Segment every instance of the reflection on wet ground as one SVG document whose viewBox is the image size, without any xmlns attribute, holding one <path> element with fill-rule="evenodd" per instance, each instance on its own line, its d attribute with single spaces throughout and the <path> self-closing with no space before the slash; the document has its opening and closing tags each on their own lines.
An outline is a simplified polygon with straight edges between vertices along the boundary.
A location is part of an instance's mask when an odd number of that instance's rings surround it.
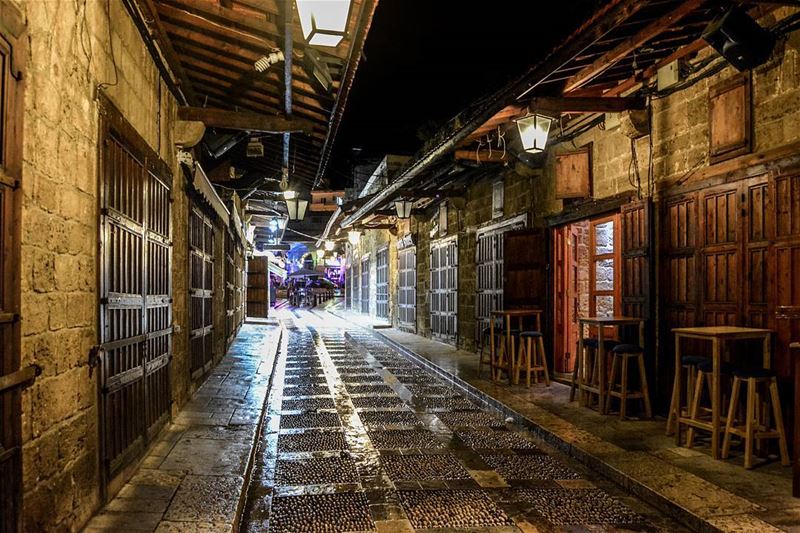
<svg viewBox="0 0 800 533">
<path fill-rule="evenodd" d="M 507 423 L 499 413 L 471 401 L 463 392 L 420 367 L 364 329 L 358 330 L 330 315 L 296 311 L 284 324 L 287 329 L 277 362 L 242 524 L 244 531 L 268 531 L 276 533 L 377 531 L 382 532 L 437 531 L 680 531 L 684 530 L 636 499 L 618 494 L 616 488 L 560 455 L 519 427 Z"/>
</svg>

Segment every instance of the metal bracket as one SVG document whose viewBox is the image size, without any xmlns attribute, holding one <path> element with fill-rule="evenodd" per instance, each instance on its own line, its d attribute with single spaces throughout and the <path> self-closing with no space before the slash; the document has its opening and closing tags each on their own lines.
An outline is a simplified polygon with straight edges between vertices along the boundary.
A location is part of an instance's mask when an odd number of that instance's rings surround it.
<svg viewBox="0 0 800 533">
<path fill-rule="evenodd" d="M 32 364 L 22 369 L 7 375 L 0 376 L 0 393 L 13 388 L 26 388 L 33 384 L 36 378 L 43 373 L 40 366 L 36 364 Z"/>
<path fill-rule="evenodd" d="M 88 359 L 89 373 L 89 378 L 91 379 L 93 375 L 94 368 L 99 366 L 101 362 L 101 354 L 106 351 L 102 346 L 96 345 L 89 349 Z"/>
</svg>

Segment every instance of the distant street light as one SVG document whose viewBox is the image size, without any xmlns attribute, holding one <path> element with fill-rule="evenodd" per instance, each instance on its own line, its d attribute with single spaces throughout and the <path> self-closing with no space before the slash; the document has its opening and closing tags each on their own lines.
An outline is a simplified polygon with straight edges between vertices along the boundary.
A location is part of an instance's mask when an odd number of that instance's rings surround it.
<svg viewBox="0 0 800 533">
<path fill-rule="evenodd" d="M 296 0 L 297 9 L 304 38 L 309 45 L 333 47 L 337 46 L 346 34 L 351 5 L 351 0 Z"/>
<path fill-rule="evenodd" d="M 296 221 L 300 221 L 304 219 L 308 204 L 308 200 L 300 199 L 293 193 L 291 198 L 286 198 L 285 202 L 286 202 L 289 220 Z"/>
<path fill-rule="evenodd" d="M 516 121 L 523 147 L 525 152 L 533 154 L 542 152 L 545 149 L 549 132 L 553 119 L 549 117 L 533 113 Z"/>
<path fill-rule="evenodd" d="M 358 244 L 360 240 L 361 235 L 361 231 L 357 230 L 350 230 L 348 233 L 348 239 L 350 243 L 354 246 Z"/>
<path fill-rule="evenodd" d="M 402 219 L 406 219 L 410 218 L 413 204 L 413 202 L 409 200 L 402 199 L 395 201 L 395 207 L 397 214 L 398 218 Z"/>
<path fill-rule="evenodd" d="M 326 251 L 333 251 L 335 247 L 335 243 L 334 242 L 330 240 L 326 240 L 324 244 L 324 247 Z"/>
</svg>

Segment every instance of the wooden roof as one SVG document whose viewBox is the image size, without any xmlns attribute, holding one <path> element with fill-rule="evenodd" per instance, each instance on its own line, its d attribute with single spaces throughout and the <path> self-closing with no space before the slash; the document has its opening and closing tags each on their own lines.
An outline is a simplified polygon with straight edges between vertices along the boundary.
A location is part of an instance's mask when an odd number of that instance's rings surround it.
<svg viewBox="0 0 800 533">
<path fill-rule="evenodd" d="M 352 0 L 347 34 L 337 47 L 314 47 L 329 67 L 334 82 L 329 95 L 312 79 L 302 66 L 302 58 L 306 49 L 294 1 L 278 0 L 136 0 L 162 50 L 178 78 L 188 105 L 249 112 L 276 117 L 284 117 L 284 64 L 280 63 L 259 74 L 253 67 L 257 60 L 275 50 L 284 50 L 284 17 L 287 5 L 293 9 L 292 100 L 292 117 L 312 121 L 311 133 L 292 133 L 289 159 L 292 182 L 310 189 L 321 181 L 361 54 L 377 0 Z M 260 134 L 265 147 L 265 157 L 245 163 L 248 171 L 261 173 L 268 177 L 280 176 L 283 153 L 282 134 Z"/>
</svg>

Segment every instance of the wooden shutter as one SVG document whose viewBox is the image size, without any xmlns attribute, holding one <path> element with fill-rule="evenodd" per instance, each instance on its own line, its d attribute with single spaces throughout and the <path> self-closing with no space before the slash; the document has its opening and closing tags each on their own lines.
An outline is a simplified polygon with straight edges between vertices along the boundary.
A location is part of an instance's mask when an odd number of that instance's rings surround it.
<svg viewBox="0 0 800 533">
<path fill-rule="evenodd" d="M 522 229 L 508 232 L 504 234 L 504 251 L 503 274 L 504 308 L 511 309 L 525 307 L 539 307 L 543 309 L 547 303 L 546 293 L 547 281 L 547 257 L 546 234 L 542 229 Z"/>
<path fill-rule="evenodd" d="M 621 252 L 622 264 L 621 311 L 623 315 L 649 319 L 653 317 L 651 308 L 653 289 L 651 276 L 652 270 L 651 248 L 652 205 L 649 200 L 641 200 L 624 205 L 621 209 Z"/>
<path fill-rule="evenodd" d="M 248 317 L 261 318 L 267 318 L 269 305 L 268 282 L 269 278 L 268 273 L 268 261 L 266 257 L 251 257 L 247 264 L 247 307 L 246 312 Z"/>
<path fill-rule="evenodd" d="M 101 136 L 101 219 L 100 328 L 101 348 L 99 352 L 100 423 L 104 487 L 124 478 L 123 469 L 134 465 L 154 436 L 169 418 L 171 401 L 169 372 L 172 349 L 172 249 L 171 173 L 168 168 L 124 119 L 109 100 L 101 98 L 102 125 Z"/>
<path fill-rule="evenodd" d="M 723 81 L 712 87 L 709 92 L 709 140 L 710 160 L 712 164 L 747 153 L 751 152 L 751 85 L 749 72 L 745 72 Z"/>
<path fill-rule="evenodd" d="M 555 172 L 556 199 L 587 198 L 592 195 L 592 143 L 576 151 L 556 155 L 556 167 Z"/>
<path fill-rule="evenodd" d="M 24 86 L 21 69 L 25 64 L 25 46 L 27 38 L 22 15 L 14 6 L 3 0 L 0 4 L 0 94 L 4 98 L 0 107 L 0 533 L 18 532 L 22 489 L 21 442 L 21 397 L 20 386 L 29 383 L 34 374 L 31 368 L 20 370 L 20 252 L 22 157 L 23 90 Z"/>
</svg>

